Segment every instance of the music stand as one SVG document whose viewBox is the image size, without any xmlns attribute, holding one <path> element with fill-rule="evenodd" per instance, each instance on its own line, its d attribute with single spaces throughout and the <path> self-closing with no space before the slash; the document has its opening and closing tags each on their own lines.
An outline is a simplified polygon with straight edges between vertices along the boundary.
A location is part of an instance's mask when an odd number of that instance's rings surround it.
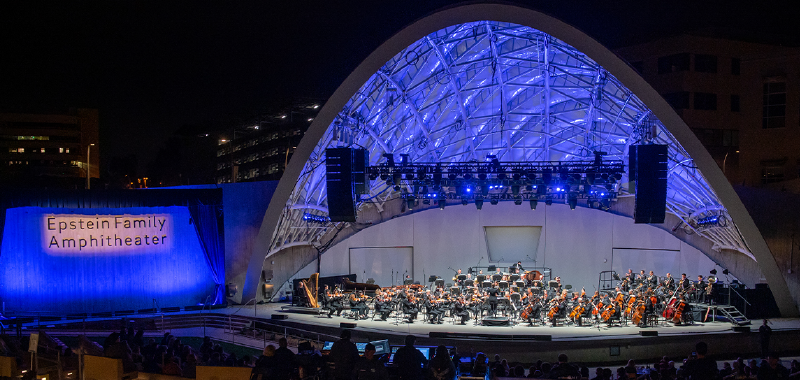
<svg viewBox="0 0 800 380">
<path fill-rule="evenodd" d="M 468 279 L 464 281 L 464 286 L 467 287 L 472 287 L 474 284 L 474 280 L 470 279 Z"/>
<path fill-rule="evenodd" d="M 432 276 L 429 276 L 428 282 L 431 283 L 435 282 L 437 280 L 438 276 L 434 275 L 430 275 Z"/>
<path fill-rule="evenodd" d="M 548 286 L 551 290 L 559 286 L 558 282 L 554 280 L 550 280 L 548 283 Z"/>
<path fill-rule="evenodd" d="M 498 284 L 500 289 L 508 289 L 509 285 L 507 281 L 500 281 Z"/>
<path fill-rule="evenodd" d="M 493 274 L 492 276 L 492 280 L 495 281 L 500 281 L 502 279 L 502 275 L 500 274 Z"/>
<path fill-rule="evenodd" d="M 463 281 L 466 280 L 466 276 L 465 274 L 461 274 L 457 276 L 457 280 L 459 281 Z"/>
<path fill-rule="evenodd" d="M 476 282 L 478 283 L 482 283 L 486 279 L 486 275 L 480 274 L 476 276 Z"/>
<path fill-rule="evenodd" d="M 440 278 L 436 278 L 434 283 L 436 287 L 443 286 L 444 286 L 444 280 Z"/>
<path fill-rule="evenodd" d="M 409 279 L 405 280 L 403 282 L 404 285 L 411 285 L 413 284 L 413 280 Z"/>
<path fill-rule="evenodd" d="M 520 275 L 518 274 L 512 274 L 510 277 L 510 281 L 513 282 L 515 282 L 520 279 Z"/>
<path fill-rule="evenodd" d="M 490 272 L 494 272 L 496 270 L 496 266 L 495 265 L 491 265 L 488 267 L 488 271 Z"/>
<path fill-rule="evenodd" d="M 524 288 L 524 281 L 515 281 L 515 285 L 520 288 Z"/>
<path fill-rule="evenodd" d="M 451 287 L 450 290 L 451 295 L 458 296 L 459 296 L 461 292 L 460 293 L 460 288 L 453 286 L 455 287 Z"/>
<path fill-rule="evenodd" d="M 482 287 L 489 288 L 487 287 L 491 287 L 492 284 L 491 281 L 485 280 L 482 283 Z"/>
</svg>

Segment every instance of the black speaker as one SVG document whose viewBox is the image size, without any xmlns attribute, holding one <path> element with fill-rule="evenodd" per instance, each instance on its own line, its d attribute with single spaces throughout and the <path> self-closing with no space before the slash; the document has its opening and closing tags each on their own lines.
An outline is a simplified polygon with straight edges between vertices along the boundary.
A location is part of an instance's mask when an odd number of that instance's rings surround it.
<svg viewBox="0 0 800 380">
<path fill-rule="evenodd" d="M 355 204 L 357 195 L 366 191 L 367 182 L 366 173 L 366 150 L 346 148 L 328 148 L 326 152 L 326 176 L 328 211 L 332 222 L 356 222 Z"/>
<path fill-rule="evenodd" d="M 732 329 L 732 331 L 742 333 L 749 333 L 751 332 L 751 328 L 748 326 L 733 326 Z"/>
<path fill-rule="evenodd" d="M 629 178 L 635 185 L 635 202 L 634 217 L 635 223 L 642 223 L 659 224 L 664 223 L 666 211 L 668 146 L 664 145 L 631 145 L 629 151 Z"/>
<path fill-rule="evenodd" d="M 355 328 L 357 327 L 357 323 L 345 322 L 341 322 L 340 324 L 340 328 L 347 329 L 345 328 L 350 329 Z"/>
<path fill-rule="evenodd" d="M 640 335 L 643 336 L 651 336 L 655 337 L 658 336 L 658 331 L 654 330 L 640 330 Z"/>
<path fill-rule="evenodd" d="M 283 320 L 288 319 L 288 315 L 284 314 L 271 314 L 271 319 L 274 320 Z"/>
</svg>

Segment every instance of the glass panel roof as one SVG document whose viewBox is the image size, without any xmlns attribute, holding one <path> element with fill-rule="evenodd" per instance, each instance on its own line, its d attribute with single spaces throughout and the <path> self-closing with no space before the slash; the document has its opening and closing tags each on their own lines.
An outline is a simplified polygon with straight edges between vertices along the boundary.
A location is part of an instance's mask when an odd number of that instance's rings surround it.
<svg viewBox="0 0 800 380">
<path fill-rule="evenodd" d="M 481 21 L 455 25 L 430 34 L 395 55 L 354 94 L 318 143 L 295 186 L 289 205 L 283 212 L 270 252 L 292 243 L 315 241 L 332 227 L 309 226 L 301 219 L 304 212 L 326 215 L 324 149 L 331 147 L 362 147 L 369 150 L 371 166 L 383 163 L 383 153 L 409 154 L 412 162 L 448 162 L 483 161 L 486 155 L 496 155 L 500 161 L 559 161 L 592 160 L 594 150 L 607 152 L 606 159 L 626 161 L 630 144 L 655 143 L 669 145 L 667 211 L 690 223 L 706 216 L 722 215 L 729 220 L 725 209 L 687 153 L 638 97 L 590 58 L 556 38 L 532 28 L 503 22 Z M 684 227 L 687 232 L 700 234 L 713 242 L 715 250 L 732 249 L 752 257 L 733 221 L 724 226 L 705 228 Z M 371 192 L 379 201 L 397 197 L 384 182 L 373 180 Z M 627 195 L 627 178 L 623 178 L 620 194 Z"/>
</svg>

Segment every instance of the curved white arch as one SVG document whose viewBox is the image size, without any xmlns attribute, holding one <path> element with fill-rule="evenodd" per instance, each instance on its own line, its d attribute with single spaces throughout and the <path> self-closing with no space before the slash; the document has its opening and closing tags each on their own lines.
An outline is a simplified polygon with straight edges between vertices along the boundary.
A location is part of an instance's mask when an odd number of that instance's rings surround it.
<svg viewBox="0 0 800 380">
<path fill-rule="evenodd" d="M 490 20 L 527 26 L 553 37 L 544 45 L 564 43 L 562 49 L 552 53 L 574 54 L 574 71 L 587 71 L 573 75 L 579 79 L 594 78 L 599 70 L 607 71 L 621 91 L 605 95 L 617 96 L 618 112 L 611 126 L 615 125 L 627 106 L 642 111 L 634 117 L 646 118 L 651 111 L 663 133 L 662 138 L 671 145 L 676 162 L 691 158 L 699 172 L 693 179 L 678 175 L 670 178 L 674 188 L 670 197 L 675 215 L 688 215 L 700 208 L 723 204 L 736 226 L 709 236 L 717 246 L 736 249 L 756 259 L 771 288 L 783 316 L 795 316 L 798 311 L 772 255 L 749 214 L 716 164 L 688 127 L 655 90 L 617 56 L 585 34 L 558 20 L 535 11 L 511 5 L 482 4 L 460 6 L 438 12 L 422 19 L 402 30 L 379 47 L 353 71 L 324 106 L 309 128 L 297 149 L 278 186 L 266 213 L 252 253 L 244 286 L 244 297 L 249 299 L 255 295 L 263 262 L 269 252 L 292 241 L 274 241 L 286 237 L 277 235 L 280 223 L 293 223 L 298 214 L 286 213 L 297 203 L 324 203 L 324 170 L 314 170 L 310 163 L 319 158 L 320 148 L 328 145 L 334 120 L 381 116 L 343 113 L 346 106 L 358 111 L 358 106 L 370 100 L 368 94 L 358 93 L 366 84 L 381 85 L 371 81 L 373 77 L 383 78 L 388 86 L 401 86 L 389 78 L 392 72 L 376 74 L 402 51 L 413 56 L 405 62 L 414 62 L 427 51 L 406 50 L 422 42 L 443 66 L 449 63 L 430 34 L 442 32 L 449 36 L 463 31 L 446 29 L 477 21 Z M 457 147 L 449 160 L 473 159 L 482 141 L 474 141 L 469 137 L 498 135 L 510 152 L 515 141 L 501 127 L 499 132 L 481 132 L 475 124 L 464 104 L 464 96 L 447 66 L 439 85 L 451 87 L 450 101 L 457 101 L 458 112 L 466 138 L 451 138 L 450 143 Z M 532 156 L 540 151 L 530 148 L 531 156 L 511 160 L 551 159 L 554 150 L 557 154 L 564 129 L 550 133 L 549 126 L 560 123 L 558 106 L 571 102 L 569 112 L 585 112 L 591 118 L 594 111 L 593 92 L 585 93 L 575 93 L 560 105 L 558 96 L 540 112 L 551 116 L 542 123 L 548 126 L 542 148 L 550 157 Z M 405 88 L 397 89 L 398 101 L 410 108 L 415 124 L 421 124 L 425 147 L 419 148 L 428 156 L 438 153 L 425 148 L 444 133 L 430 130 L 417 104 L 407 98 L 408 83 Z M 400 150 L 377 137 L 379 133 L 372 131 L 366 134 L 383 150 L 389 149 Z M 546 77 L 562 75 L 548 61 Z M 588 138 L 592 132 L 584 119 L 579 127 Z M 590 104 L 585 111 L 575 98 L 587 97 Z M 301 202 L 290 198 L 297 189 L 304 189 Z M 631 141 L 621 141 L 623 156 Z M 575 154 L 575 147 L 561 151 L 565 154 Z M 631 114 L 622 118 L 635 123 Z M 677 165 L 672 172 L 686 171 Z M 492 54 L 496 54 L 496 45 L 492 40 Z M 499 107 L 503 115 L 507 113 L 506 107 Z M 603 134 L 603 138 L 613 135 L 612 131 Z M 527 150 L 517 148 L 516 155 Z M 488 31 L 489 39 L 494 31 Z"/>
</svg>

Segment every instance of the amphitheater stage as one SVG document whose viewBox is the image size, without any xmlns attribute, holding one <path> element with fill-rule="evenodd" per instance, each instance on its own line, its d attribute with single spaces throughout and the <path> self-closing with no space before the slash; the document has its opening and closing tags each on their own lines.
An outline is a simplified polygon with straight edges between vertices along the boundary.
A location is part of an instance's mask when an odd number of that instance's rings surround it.
<svg viewBox="0 0 800 380">
<path fill-rule="evenodd" d="M 355 323 L 356 327 L 351 329 L 354 341 L 369 341 L 389 339 L 391 345 L 402 345 L 404 337 L 409 334 L 417 336 L 417 345 L 433 346 L 438 345 L 456 346 L 462 354 L 482 352 L 489 354 L 499 354 L 510 361 L 532 363 L 539 359 L 553 361 L 559 353 L 567 353 L 573 361 L 596 365 L 609 365 L 633 359 L 646 362 L 654 361 L 665 355 L 677 360 L 690 354 L 697 342 L 704 341 L 709 344 L 711 356 L 722 358 L 734 358 L 738 356 L 758 356 L 760 352 L 758 329 L 761 319 L 743 328 L 741 332 L 733 330 L 733 324 L 726 322 L 698 322 L 688 325 L 676 326 L 661 319 L 657 325 L 645 328 L 628 325 L 608 327 L 604 324 L 591 326 L 529 326 L 525 324 L 510 326 L 482 326 L 470 321 L 465 325 L 453 324 L 448 317 L 443 324 L 423 323 L 421 315 L 415 323 L 409 324 L 391 317 L 388 321 L 358 320 L 342 317 L 319 315 L 312 310 L 287 307 L 286 304 L 272 303 L 253 307 L 232 307 L 214 311 L 236 316 L 252 316 L 267 323 L 280 325 L 322 335 L 332 339 L 342 330 L 341 323 Z M 787 355 L 800 353 L 800 347 L 796 343 L 800 336 L 800 319 L 776 319 L 770 321 L 773 331 L 771 348 Z"/>
</svg>

